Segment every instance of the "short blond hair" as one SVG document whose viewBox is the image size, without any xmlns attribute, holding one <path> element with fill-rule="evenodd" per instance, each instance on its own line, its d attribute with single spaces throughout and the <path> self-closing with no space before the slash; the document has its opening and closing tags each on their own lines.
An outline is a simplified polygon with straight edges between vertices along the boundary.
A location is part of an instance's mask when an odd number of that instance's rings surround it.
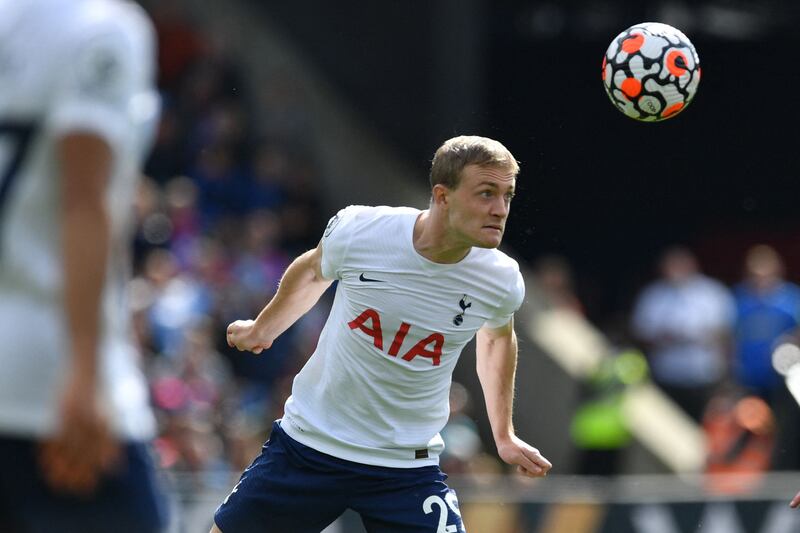
<svg viewBox="0 0 800 533">
<path fill-rule="evenodd" d="M 484 167 L 493 167 L 511 171 L 516 176 L 519 172 L 519 164 L 508 149 L 498 141 L 489 138 L 477 136 L 458 136 L 445 141 L 436 151 L 431 165 L 430 178 L 431 187 L 441 184 L 451 189 L 457 188 L 460 183 L 462 169 L 468 165 L 473 164 Z"/>
</svg>

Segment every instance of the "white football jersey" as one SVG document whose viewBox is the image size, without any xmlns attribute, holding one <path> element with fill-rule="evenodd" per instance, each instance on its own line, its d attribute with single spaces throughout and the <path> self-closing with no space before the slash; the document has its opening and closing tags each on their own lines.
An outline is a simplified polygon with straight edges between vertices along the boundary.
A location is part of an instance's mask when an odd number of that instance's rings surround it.
<svg viewBox="0 0 800 533">
<path fill-rule="evenodd" d="M 359 463 L 404 468 L 436 464 L 444 443 L 438 433 L 448 420 L 451 377 L 461 351 L 482 326 L 499 327 L 508 323 L 524 298 L 524 285 L 517 262 L 496 249 L 472 248 L 465 258 L 456 264 L 439 264 L 422 257 L 413 246 L 413 229 L 421 211 L 409 208 L 351 206 L 339 212 L 330 222 L 323 237 L 322 275 L 338 281 L 333 306 L 315 351 L 294 381 L 281 426 L 291 437 L 323 453 Z"/>
<path fill-rule="evenodd" d="M 112 241 L 102 302 L 102 320 L 99 350 L 102 386 L 117 434 L 127 439 L 147 439 L 155 430 L 146 387 L 133 346 L 125 292 L 129 275 L 129 245 L 132 226 L 132 200 L 144 155 L 149 148 L 157 121 L 160 102 L 154 87 L 155 34 L 144 11 L 132 2 L 113 0 L 0 0 L 0 433 L 40 436 L 52 432 L 57 422 L 57 404 L 70 359 L 63 305 L 63 281 L 60 224 L 61 183 L 56 160 L 57 139 L 67 131 L 93 132 L 106 140 L 114 153 L 113 167 L 106 194 Z"/>
</svg>

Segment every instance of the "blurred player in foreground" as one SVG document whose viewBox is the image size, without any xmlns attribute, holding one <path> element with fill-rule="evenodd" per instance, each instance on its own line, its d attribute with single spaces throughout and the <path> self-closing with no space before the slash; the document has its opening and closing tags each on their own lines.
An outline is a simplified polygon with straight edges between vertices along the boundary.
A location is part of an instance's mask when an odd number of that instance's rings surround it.
<svg viewBox="0 0 800 533">
<path fill-rule="evenodd" d="M 455 494 L 447 485 L 438 464 L 443 442 L 438 434 L 448 419 L 448 397 L 452 372 L 463 347 L 477 334 L 477 368 L 498 453 L 502 459 L 527 476 L 544 476 L 552 466 L 537 450 L 517 437 L 511 422 L 517 349 L 512 317 L 523 301 L 524 285 L 517 262 L 496 249 L 501 243 L 519 168 L 511 153 L 499 142 L 480 137 L 456 137 L 446 142 L 436 151 L 431 170 L 432 195 L 430 209 L 350 206 L 331 219 L 318 246 L 297 258 L 285 272 L 277 293 L 255 320 L 236 321 L 227 328 L 228 344 L 258 354 L 314 305 L 333 280 L 338 280 L 335 301 L 315 352 L 295 379 L 283 418 L 275 423 L 269 441 L 216 512 L 214 532 L 319 532 L 349 508 L 359 513 L 369 532 L 464 531 Z"/>
<path fill-rule="evenodd" d="M 796 402 L 800 405 L 800 350 L 795 342 L 778 347 L 773 354 L 773 363 L 774 367 L 780 374 L 784 376 L 784 382 Z M 795 508 L 800 507 L 800 491 L 790 500 L 790 507 Z"/>
<path fill-rule="evenodd" d="M 163 498 L 157 493 L 153 468 L 145 444 L 155 430 L 146 387 L 131 340 L 125 291 L 129 266 L 128 251 L 131 205 L 140 167 L 158 116 L 158 98 L 153 88 L 155 47 L 152 26 L 143 11 L 132 3 L 112 0 L 0 0 L 0 370 L 0 531 L 7 533 L 159 532 L 165 521 Z"/>
</svg>

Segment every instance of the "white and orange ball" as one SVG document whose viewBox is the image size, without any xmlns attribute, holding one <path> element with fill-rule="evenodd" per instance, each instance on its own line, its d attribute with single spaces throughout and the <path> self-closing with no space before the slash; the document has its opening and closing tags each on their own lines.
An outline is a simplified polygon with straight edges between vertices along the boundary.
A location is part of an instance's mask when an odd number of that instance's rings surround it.
<svg viewBox="0 0 800 533">
<path fill-rule="evenodd" d="M 698 54 L 689 39 L 678 29 L 662 23 L 648 22 L 632 26 L 622 32 L 612 41 L 605 54 L 602 65 L 602 77 L 606 91 L 613 104 L 626 115 L 640 121 L 661 121 L 675 116 L 687 107 L 696 94 L 701 74 Z"/>
</svg>

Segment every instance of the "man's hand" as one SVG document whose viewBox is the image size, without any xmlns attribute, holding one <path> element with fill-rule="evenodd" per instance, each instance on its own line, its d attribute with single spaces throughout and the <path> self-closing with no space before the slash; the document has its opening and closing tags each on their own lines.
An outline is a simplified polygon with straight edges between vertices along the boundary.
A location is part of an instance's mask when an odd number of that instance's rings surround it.
<svg viewBox="0 0 800 533">
<path fill-rule="evenodd" d="M 517 437 L 513 435 L 502 442 L 497 443 L 498 454 L 503 461 L 512 465 L 517 465 L 517 471 L 521 474 L 528 477 L 541 477 L 546 476 L 552 465 L 549 461 L 540 454 L 539 450 L 531 446 Z"/>
<path fill-rule="evenodd" d="M 89 495 L 97 488 L 103 474 L 111 470 L 116 466 L 120 451 L 120 445 L 111 432 L 105 411 L 97 398 L 94 384 L 79 378 L 73 378 L 68 382 L 62 398 L 58 433 L 41 444 L 39 452 L 39 463 L 45 481 L 56 491 L 81 495 Z"/>
<path fill-rule="evenodd" d="M 242 351 L 249 351 L 257 355 L 271 347 L 276 338 L 289 328 L 312 307 L 331 284 L 332 280 L 325 279 L 321 272 L 322 250 L 322 242 L 317 247 L 302 254 L 291 263 L 282 277 L 275 295 L 261 311 L 255 320 L 236 320 L 227 327 L 226 338 L 228 345 Z"/>
<path fill-rule="evenodd" d="M 790 503 L 790 507 L 795 508 L 796 508 L 800 507 L 800 492 L 798 492 L 791 501 Z"/>
<path fill-rule="evenodd" d="M 227 329 L 227 342 L 230 347 L 234 347 L 241 351 L 249 351 L 255 354 L 260 354 L 262 351 L 270 348 L 274 339 L 266 339 L 255 329 L 255 320 L 237 320 L 229 325 Z"/>
</svg>

